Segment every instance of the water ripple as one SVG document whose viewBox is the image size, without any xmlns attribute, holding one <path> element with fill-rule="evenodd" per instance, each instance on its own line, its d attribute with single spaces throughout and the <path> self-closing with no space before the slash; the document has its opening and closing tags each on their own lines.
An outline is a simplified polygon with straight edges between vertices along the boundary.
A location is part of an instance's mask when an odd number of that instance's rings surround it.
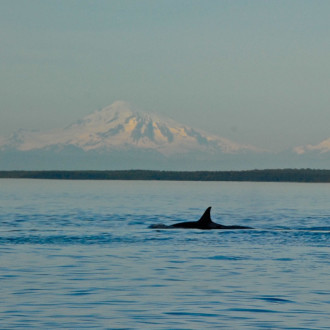
<svg viewBox="0 0 330 330">
<path fill-rule="evenodd" d="M 0 186 L 0 277 L 1 284 L 0 323 L 2 329 L 49 329 L 54 328 L 77 329 L 323 329 L 329 328 L 329 312 L 330 294 L 329 290 L 330 224 L 329 209 L 330 185 L 319 185 L 210 183 L 140 182 L 99 182 L 9 181 Z M 147 228 L 152 224 L 171 224 L 176 222 L 197 220 L 205 206 L 213 205 L 212 214 L 214 221 L 228 225 L 237 224 L 248 225 L 258 229 L 245 231 L 154 230 Z"/>
</svg>

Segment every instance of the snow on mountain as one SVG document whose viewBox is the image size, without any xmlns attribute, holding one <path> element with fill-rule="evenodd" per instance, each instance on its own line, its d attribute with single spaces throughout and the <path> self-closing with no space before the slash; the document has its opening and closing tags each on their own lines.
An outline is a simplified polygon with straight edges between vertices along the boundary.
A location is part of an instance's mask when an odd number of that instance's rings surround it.
<svg viewBox="0 0 330 330">
<path fill-rule="evenodd" d="M 258 152 L 257 148 L 252 146 L 239 144 L 215 135 L 210 135 L 204 132 L 156 115 L 142 112 L 137 112 L 133 111 L 128 103 L 122 101 L 118 101 L 100 111 L 96 111 L 67 127 L 63 129 L 56 129 L 46 132 L 38 132 L 22 130 L 17 131 L 8 138 L 0 142 L 0 147 L 13 148 L 22 151 L 26 151 L 38 149 L 43 149 L 56 146 L 60 147 L 71 146 L 77 147 L 85 151 L 102 149 L 111 150 L 118 150 L 134 148 L 139 148 L 151 150 L 155 150 L 164 155 L 184 153 L 195 151 L 205 151 L 213 153 L 221 152 L 230 154 L 247 151 Z"/>
<path fill-rule="evenodd" d="M 305 146 L 301 146 L 294 148 L 294 152 L 300 155 L 305 154 L 309 152 L 318 152 L 322 154 L 329 152 L 330 152 L 330 138 L 323 140 L 322 142 L 316 145 L 312 145 L 310 144 Z"/>
</svg>

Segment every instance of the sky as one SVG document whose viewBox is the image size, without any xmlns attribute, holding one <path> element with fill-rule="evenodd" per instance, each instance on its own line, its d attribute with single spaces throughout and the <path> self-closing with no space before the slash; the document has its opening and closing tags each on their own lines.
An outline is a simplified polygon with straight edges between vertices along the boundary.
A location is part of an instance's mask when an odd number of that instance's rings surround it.
<svg viewBox="0 0 330 330">
<path fill-rule="evenodd" d="M 42 131 L 66 126 L 88 114 L 120 100 L 128 101 L 137 110 L 157 113 L 196 128 L 243 143 L 247 143 L 274 151 L 285 150 L 299 145 L 316 144 L 330 137 L 330 92 L 330 1 L 324 0 L 217 0 L 117 0 L 0 0 L 0 136 L 6 136 L 21 128 Z"/>
</svg>

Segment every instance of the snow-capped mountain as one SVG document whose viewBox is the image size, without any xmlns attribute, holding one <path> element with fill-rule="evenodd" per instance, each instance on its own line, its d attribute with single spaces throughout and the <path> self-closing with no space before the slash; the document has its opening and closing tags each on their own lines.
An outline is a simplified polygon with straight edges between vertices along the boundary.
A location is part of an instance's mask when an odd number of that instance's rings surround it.
<svg viewBox="0 0 330 330">
<path fill-rule="evenodd" d="M 249 151 L 255 152 L 259 151 L 255 147 L 236 143 L 224 138 L 208 134 L 204 132 L 153 114 L 133 111 L 128 103 L 122 101 L 118 101 L 101 110 L 88 115 L 75 123 L 63 129 L 57 129 L 46 132 L 40 132 L 21 130 L 17 131 L 8 138 L 2 140 L 0 147 L 26 151 L 56 147 L 61 148 L 69 146 L 78 148 L 84 151 L 99 150 L 119 150 L 136 149 L 153 150 L 165 156 L 191 152 L 226 153 L 230 154 Z"/>
<path fill-rule="evenodd" d="M 305 146 L 301 146 L 294 148 L 294 150 L 297 154 L 302 155 L 311 152 L 317 152 L 321 154 L 322 154 L 330 152 L 330 138 L 324 140 L 323 141 L 316 145 L 313 145 L 309 144 Z"/>
<path fill-rule="evenodd" d="M 266 152 L 250 145 L 236 143 L 225 138 L 210 134 L 205 132 L 157 115 L 141 112 L 133 111 L 128 102 L 118 101 L 103 109 L 92 113 L 63 129 L 55 129 L 45 132 L 29 131 L 21 129 L 6 138 L 0 137 L 0 170 L 34 170 L 57 169 L 62 170 L 71 169 L 75 170 L 131 169 L 191 170 L 240 170 L 260 168 L 329 168 L 330 160 L 330 138 L 317 145 L 309 145 L 277 153 Z"/>
</svg>

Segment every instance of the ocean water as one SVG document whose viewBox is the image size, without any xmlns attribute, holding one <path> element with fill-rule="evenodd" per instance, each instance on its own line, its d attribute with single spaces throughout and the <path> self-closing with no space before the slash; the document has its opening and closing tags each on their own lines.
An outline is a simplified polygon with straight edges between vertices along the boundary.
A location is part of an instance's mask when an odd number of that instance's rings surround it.
<svg viewBox="0 0 330 330">
<path fill-rule="evenodd" d="M 78 181 L 22 180 L 1 179 L 0 187 L 0 329 L 11 329 L 228 329 L 330 329 L 330 184 L 323 184 L 201 182 L 111 181 Z M 147 228 L 152 224 L 171 224 L 176 222 L 197 220 L 208 206 L 212 206 L 212 217 L 215 223 L 249 225 L 256 230 L 219 230 L 209 231 L 174 229 L 157 230 Z"/>
</svg>

